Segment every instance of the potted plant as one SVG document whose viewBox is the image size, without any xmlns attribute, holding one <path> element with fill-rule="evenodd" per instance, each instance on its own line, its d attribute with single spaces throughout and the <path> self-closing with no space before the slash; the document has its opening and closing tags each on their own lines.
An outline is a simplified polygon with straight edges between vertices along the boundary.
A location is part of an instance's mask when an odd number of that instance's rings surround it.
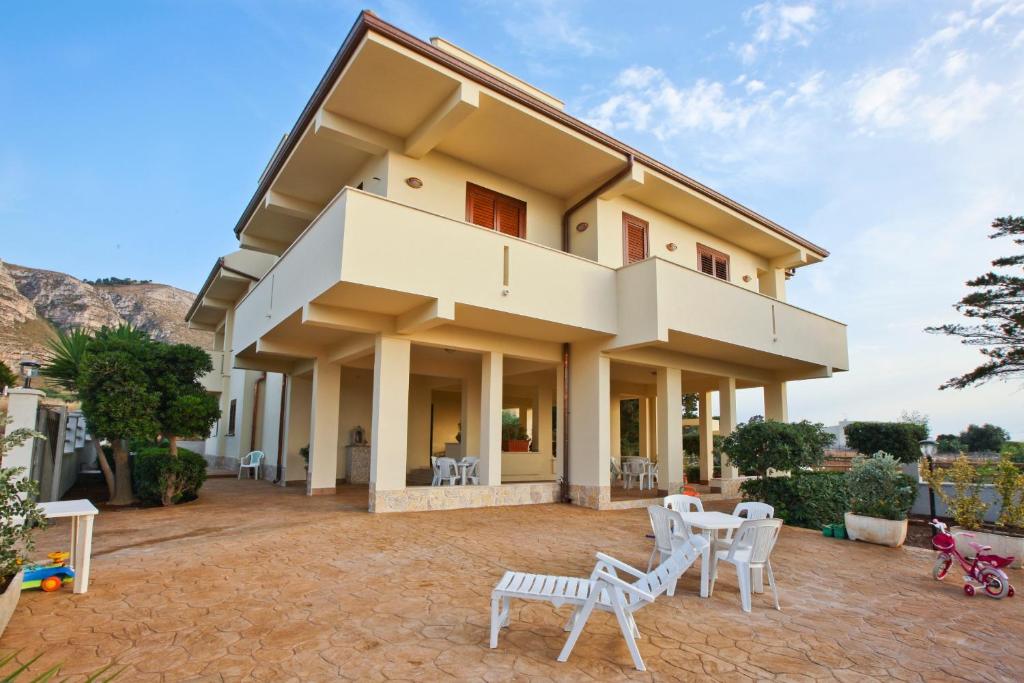
<svg viewBox="0 0 1024 683">
<path fill-rule="evenodd" d="M 1012 567 L 1020 568 L 1024 559 L 1024 475 L 1014 462 L 1010 453 L 1004 453 L 996 466 L 976 466 L 962 453 L 949 468 L 937 468 L 932 472 L 925 466 L 921 467 L 922 477 L 946 506 L 954 522 L 951 531 L 957 539 L 958 550 L 966 556 L 974 556 L 969 541 L 991 546 L 994 554 L 1015 557 Z M 983 492 L 990 487 L 994 495 L 990 496 L 991 504 L 986 501 Z M 973 538 L 957 537 L 955 532 L 972 532 Z M 993 522 L 986 522 L 986 516 L 995 518 Z M 995 503 L 1000 511 L 995 516 Z"/>
<path fill-rule="evenodd" d="M 850 511 L 844 515 L 846 531 L 850 538 L 892 547 L 897 547 L 903 544 L 906 538 L 908 526 L 908 514 L 916 498 L 917 488 L 913 478 L 903 473 L 899 461 L 890 454 L 880 451 L 868 458 L 857 457 L 847 475 Z"/>
<path fill-rule="evenodd" d="M 35 501 L 38 490 L 36 483 L 24 476 L 24 468 L 2 468 L 2 459 L 7 450 L 19 446 L 32 437 L 46 438 L 30 429 L 18 429 L 0 437 L 0 636 L 4 631 L 19 600 L 23 575 L 21 568 L 33 546 L 33 535 L 36 529 L 46 526 L 46 521 Z M 5 413 L 0 413 L 0 425 L 10 424 Z"/>
<path fill-rule="evenodd" d="M 529 451 L 530 441 L 525 428 L 521 426 L 517 417 L 513 419 L 503 419 L 502 432 L 502 450 L 505 452 L 524 452 Z"/>
</svg>

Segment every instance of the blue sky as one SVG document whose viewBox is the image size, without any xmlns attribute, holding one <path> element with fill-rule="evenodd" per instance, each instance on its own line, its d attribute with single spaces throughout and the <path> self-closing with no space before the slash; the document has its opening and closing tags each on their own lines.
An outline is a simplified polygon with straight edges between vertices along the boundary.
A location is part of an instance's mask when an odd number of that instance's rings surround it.
<svg viewBox="0 0 1024 683">
<path fill-rule="evenodd" d="M 0 30 L 0 214 L 1 259 L 86 277 L 131 276 L 197 290 L 216 256 L 235 248 L 231 230 L 279 138 L 291 125 L 362 7 L 421 37 L 440 35 L 560 97 L 574 113 L 829 248 L 833 256 L 790 281 L 789 301 L 848 323 L 852 371 L 829 381 L 799 383 L 790 390 L 791 417 L 820 420 L 896 418 L 905 409 L 928 413 L 937 431 L 959 431 L 967 422 L 993 421 L 1024 439 L 1024 392 L 1020 381 L 959 392 L 936 391 L 942 380 L 976 366 L 979 356 L 950 339 L 924 335 L 922 327 L 951 320 L 965 280 L 984 271 L 1001 246 L 984 238 L 994 216 L 1023 213 L 1024 7 L 1022 0 L 813 2 L 713 3 L 604 3 L 479 0 L 465 3 L 351 2 L 20 2 L 6 7 Z M 759 397 L 745 392 L 741 414 L 758 412 Z"/>
</svg>

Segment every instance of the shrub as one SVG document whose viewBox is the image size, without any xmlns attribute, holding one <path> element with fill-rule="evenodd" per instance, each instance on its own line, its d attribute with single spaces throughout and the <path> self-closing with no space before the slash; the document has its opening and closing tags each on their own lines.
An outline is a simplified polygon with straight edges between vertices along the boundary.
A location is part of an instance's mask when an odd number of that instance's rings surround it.
<svg viewBox="0 0 1024 683">
<path fill-rule="evenodd" d="M 171 456 L 167 447 L 152 447 L 141 450 L 134 458 L 134 474 L 136 493 L 144 503 L 168 505 L 193 500 L 198 497 L 198 491 L 206 479 L 206 460 L 200 455 L 187 449 L 178 447 L 178 456 Z"/>
<path fill-rule="evenodd" d="M 775 516 L 784 520 L 788 525 L 819 529 L 827 524 L 841 523 L 848 508 L 848 491 L 846 473 L 825 471 L 817 472 L 797 471 L 788 477 L 783 476 L 749 480 L 740 485 L 745 500 L 756 500 L 768 503 L 775 508 Z"/>
<path fill-rule="evenodd" d="M 977 529 L 983 523 L 987 505 L 981 498 L 981 488 L 984 482 L 982 474 L 970 462 L 965 454 L 961 454 L 949 469 L 937 468 L 933 471 L 929 470 L 926 463 L 922 462 L 920 468 L 921 475 L 935 493 L 946 505 L 949 513 L 956 524 L 967 529 Z M 954 491 L 952 495 L 948 494 L 942 484 L 947 480 L 953 484 Z"/>
<path fill-rule="evenodd" d="M 1007 441 L 1002 446 L 1001 451 L 1001 455 L 1009 456 L 1012 462 L 1019 463 L 1024 463 L 1024 442 L 1020 441 Z"/>
<path fill-rule="evenodd" d="M 834 436 L 824 431 L 823 425 L 808 422 L 788 423 L 765 419 L 755 416 L 732 432 L 722 443 L 722 449 L 728 456 L 732 464 L 745 473 L 749 472 L 763 478 L 767 476 L 769 470 L 792 471 L 821 464 L 824 459 L 824 448 L 832 443 Z"/>
<path fill-rule="evenodd" d="M 1001 502 L 1001 508 L 1000 515 L 996 522 L 997 526 L 1024 528 L 1024 475 L 1017 466 L 1009 453 L 1004 452 L 996 469 L 993 482 Z"/>
<path fill-rule="evenodd" d="M 845 427 L 847 445 L 863 454 L 869 454 L 881 451 L 888 453 L 902 463 L 916 462 L 920 457 L 920 441 L 928 438 L 928 428 L 921 424 L 897 422 L 852 422 Z"/>
<path fill-rule="evenodd" d="M 897 460 L 888 453 L 878 452 L 869 458 L 859 457 L 854 460 L 852 467 L 847 475 L 850 509 L 854 514 L 890 520 L 905 520 L 916 498 L 917 488 L 914 478 L 903 473 Z"/>
</svg>

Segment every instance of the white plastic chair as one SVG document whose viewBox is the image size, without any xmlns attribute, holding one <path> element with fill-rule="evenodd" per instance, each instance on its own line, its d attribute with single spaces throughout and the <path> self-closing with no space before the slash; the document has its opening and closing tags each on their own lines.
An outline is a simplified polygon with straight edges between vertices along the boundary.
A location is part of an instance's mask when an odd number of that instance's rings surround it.
<svg viewBox="0 0 1024 683">
<path fill-rule="evenodd" d="M 261 451 L 252 451 L 247 454 L 241 459 L 239 467 L 238 478 L 241 479 L 243 471 L 247 469 L 253 470 L 253 475 L 256 480 L 260 479 L 261 463 L 266 455 Z"/>
<path fill-rule="evenodd" d="M 782 520 L 774 519 L 744 520 L 727 550 L 716 550 L 712 556 L 709 597 L 713 590 L 719 563 L 723 561 L 735 565 L 737 574 L 743 612 L 751 612 L 752 576 L 754 572 L 766 571 L 773 596 L 776 610 L 780 610 L 777 588 L 769 558 L 783 524 Z"/>
<path fill-rule="evenodd" d="M 770 519 L 774 518 L 774 509 L 771 505 L 761 502 L 741 502 L 736 505 L 732 514 L 738 517 L 744 517 L 749 520 L 753 520 Z M 717 545 L 716 550 L 727 549 L 732 539 L 734 533 L 734 529 L 729 529 L 726 533 L 724 537 L 716 541 Z"/>
<path fill-rule="evenodd" d="M 490 647 L 497 648 L 499 628 L 509 626 L 510 604 L 512 598 L 550 602 L 557 608 L 565 604 L 573 605 L 574 609 L 564 629 L 571 632 L 557 660 L 566 662 L 593 609 L 614 613 L 636 668 L 642 672 L 646 669 L 635 640 L 640 634 L 633 614 L 674 586 L 680 575 L 691 566 L 707 543 L 703 538 L 695 537 L 679 547 L 668 559 L 646 574 L 608 555 L 597 553 L 597 563 L 589 579 L 507 571 L 493 591 L 491 602 Z M 620 577 L 618 571 L 624 572 L 634 579 L 631 583 Z"/>
<path fill-rule="evenodd" d="M 692 538 L 697 538 L 702 554 L 709 552 L 709 545 L 707 540 L 700 536 L 693 536 L 690 529 L 678 511 L 660 506 L 654 505 L 648 507 L 649 516 L 655 539 L 655 544 L 649 560 L 648 567 L 648 572 L 656 559 L 660 555 L 659 561 L 663 562 L 683 545 L 689 543 Z M 674 585 L 668 589 L 668 596 L 674 595 Z"/>
<path fill-rule="evenodd" d="M 447 457 L 441 457 L 436 460 L 433 480 L 432 485 L 436 486 L 443 485 L 457 485 L 459 480 L 459 473 L 454 459 Z"/>
<path fill-rule="evenodd" d="M 467 456 L 462 459 L 462 462 L 468 465 L 465 472 L 465 478 L 471 485 L 479 485 L 479 475 L 478 470 L 480 457 L 472 456 Z"/>
<path fill-rule="evenodd" d="M 629 489 L 634 481 L 636 481 L 641 491 L 645 488 L 645 482 L 647 481 L 649 472 L 648 463 L 638 458 L 632 458 L 622 463 L 622 468 L 624 484 L 624 488 Z"/>
<path fill-rule="evenodd" d="M 702 502 L 699 497 L 680 494 L 671 494 L 664 497 L 664 506 L 669 509 L 682 513 L 686 513 L 694 511 L 699 512 L 704 512 Z"/>
<path fill-rule="evenodd" d="M 611 484 L 617 481 L 623 479 L 623 473 L 622 469 L 618 466 L 614 460 L 610 460 L 610 474 Z"/>
</svg>

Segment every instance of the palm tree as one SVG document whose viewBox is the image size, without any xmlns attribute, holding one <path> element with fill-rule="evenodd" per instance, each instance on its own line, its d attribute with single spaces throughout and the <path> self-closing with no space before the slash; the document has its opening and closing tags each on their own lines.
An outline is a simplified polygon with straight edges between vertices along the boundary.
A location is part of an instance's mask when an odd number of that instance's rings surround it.
<svg viewBox="0 0 1024 683">
<path fill-rule="evenodd" d="M 56 339 L 52 339 L 47 342 L 49 353 L 49 358 L 40 370 L 40 374 L 50 379 L 60 387 L 72 393 L 77 393 L 77 383 L 87 346 L 92 339 L 92 335 L 81 329 L 73 329 L 67 332 L 58 330 Z"/>
</svg>

